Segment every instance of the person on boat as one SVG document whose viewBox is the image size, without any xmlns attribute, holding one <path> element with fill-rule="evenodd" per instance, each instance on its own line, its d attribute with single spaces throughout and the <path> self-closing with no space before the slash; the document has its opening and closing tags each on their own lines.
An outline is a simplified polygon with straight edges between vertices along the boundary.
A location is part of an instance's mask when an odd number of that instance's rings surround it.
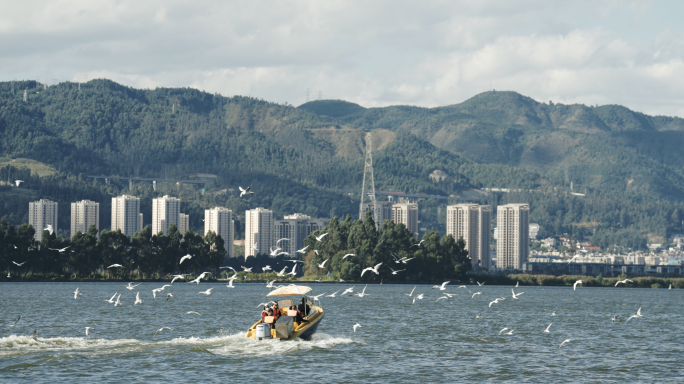
<svg viewBox="0 0 684 384">
<path fill-rule="evenodd" d="M 268 311 L 268 306 L 264 306 L 264 308 L 261 314 L 262 319 L 262 323 L 263 321 L 264 323 L 266 315 L 267 316 L 269 316 Z"/>
<path fill-rule="evenodd" d="M 301 301 L 301 303 L 298 307 L 298 310 L 301 314 L 301 316 L 306 317 L 307 317 L 310 311 L 310 307 L 306 301 L 306 299 L 304 296 Z M 305 321 L 307 320 L 302 320 Z"/>
<path fill-rule="evenodd" d="M 301 313 L 297 307 L 293 304 L 289 309 L 290 310 L 296 312 L 295 321 L 296 323 L 301 324 L 303 321 L 303 317 Z"/>
<path fill-rule="evenodd" d="M 274 319 L 274 323 L 277 322 L 277 321 L 281 315 L 280 310 L 277 303 L 274 303 L 272 307 Z"/>
</svg>

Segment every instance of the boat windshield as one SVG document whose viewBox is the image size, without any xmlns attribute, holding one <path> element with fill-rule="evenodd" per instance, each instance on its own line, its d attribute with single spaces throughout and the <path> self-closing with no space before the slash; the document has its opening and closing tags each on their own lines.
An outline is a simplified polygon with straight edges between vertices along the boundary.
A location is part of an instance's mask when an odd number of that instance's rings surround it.
<svg viewBox="0 0 684 384">
<path fill-rule="evenodd" d="M 277 303 L 279 308 L 288 308 L 293 305 L 294 305 L 294 302 L 292 300 L 288 299 L 281 299 L 283 300 L 278 300 L 278 302 Z"/>
</svg>

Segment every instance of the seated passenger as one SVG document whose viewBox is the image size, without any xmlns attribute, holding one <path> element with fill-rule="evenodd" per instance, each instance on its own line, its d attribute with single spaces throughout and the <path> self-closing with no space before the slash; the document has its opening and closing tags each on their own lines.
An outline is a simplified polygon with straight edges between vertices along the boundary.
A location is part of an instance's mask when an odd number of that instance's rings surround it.
<svg viewBox="0 0 684 384">
<path fill-rule="evenodd" d="M 296 306 L 292 305 L 289 309 L 291 311 L 297 312 L 296 313 L 294 321 L 299 324 L 301 324 L 303 321 L 303 317 L 301 313 Z"/>
<path fill-rule="evenodd" d="M 262 323 L 267 315 L 268 316 L 269 316 L 268 311 L 268 306 L 264 306 L 264 308 L 261 314 L 262 319 Z"/>
<path fill-rule="evenodd" d="M 277 303 L 274 303 L 272 307 L 273 310 L 274 322 L 278 322 L 277 321 L 281 315 L 280 310 Z"/>
</svg>

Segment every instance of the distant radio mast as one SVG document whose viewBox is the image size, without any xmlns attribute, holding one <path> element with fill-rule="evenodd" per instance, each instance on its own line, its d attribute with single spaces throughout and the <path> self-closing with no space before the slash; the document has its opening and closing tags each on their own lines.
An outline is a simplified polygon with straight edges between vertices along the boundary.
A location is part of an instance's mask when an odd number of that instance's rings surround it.
<svg viewBox="0 0 684 384">
<path fill-rule="evenodd" d="M 378 228 L 378 217 L 379 213 L 377 209 L 376 197 L 375 196 L 374 178 L 372 160 L 372 144 L 371 133 L 367 132 L 365 139 L 366 141 L 365 158 L 365 162 L 363 180 L 359 214 L 359 219 L 363 221 L 365 214 L 367 204 L 372 204 L 371 209 L 376 226 Z"/>
</svg>

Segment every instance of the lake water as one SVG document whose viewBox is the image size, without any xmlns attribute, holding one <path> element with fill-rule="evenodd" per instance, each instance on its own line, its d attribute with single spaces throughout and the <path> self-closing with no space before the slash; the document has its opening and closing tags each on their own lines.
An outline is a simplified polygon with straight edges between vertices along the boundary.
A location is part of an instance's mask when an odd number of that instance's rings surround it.
<svg viewBox="0 0 684 384">
<path fill-rule="evenodd" d="M 441 295 L 429 286 L 417 286 L 414 295 L 426 292 L 429 296 L 414 303 L 407 295 L 414 286 L 398 285 L 369 285 L 364 298 L 346 296 L 321 299 L 326 314 L 313 341 L 254 341 L 244 337 L 245 331 L 261 316 L 257 304 L 267 301 L 265 284 L 237 284 L 233 290 L 222 284 L 190 284 L 176 282 L 154 300 L 151 291 L 162 284 L 144 283 L 131 292 L 118 283 L 0 283 L 0 381 L 5 382 L 189 382 L 272 382 L 277 379 L 302 383 L 495 382 L 683 382 L 684 290 L 601 288 L 520 287 L 515 291 L 526 292 L 517 300 L 511 299 L 511 286 L 468 286 L 472 292 L 483 292 L 472 300 L 467 290 L 449 284 L 445 292 L 458 294 L 453 300 L 434 302 Z M 311 284 L 315 294 L 344 290 L 353 284 Z M 116 292 L 122 293 L 123 306 L 115 307 L 106 301 Z M 641 306 L 644 317 L 625 322 Z M 512 335 L 497 335 L 503 327 L 516 328 Z M 135 293 L 140 291 L 143 303 L 134 306 Z M 508 299 L 488 307 L 489 302 L 505 295 Z M 72 295 L 77 286 L 83 294 L 75 301 Z M 215 288 L 210 296 L 197 294 L 211 287 Z M 24 316 L 13 329 L 9 327 L 20 314 Z M 618 314 L 622 322 L 611 323 L 611 316 Z M 85 337 L 85 326 L 92 327 L 90 337 Z M 168 301 L 163 297 L 168 291 L 175 297 Z M 182 314 L 196 310 L 202 316 Z M 361 326 L 355 333 L 351 327 L 358 322 Z M 552 322 L 550 334 L 542 332 Z M 153 335 L 162 326 L 171 328 Z M 37 341 L 29 337 L 37 329 Z M 354 292 L 360 292 L 364 285 L 357 285 Z M 558 348 L 565 339 L 573 340 Z"/>
</svg>

